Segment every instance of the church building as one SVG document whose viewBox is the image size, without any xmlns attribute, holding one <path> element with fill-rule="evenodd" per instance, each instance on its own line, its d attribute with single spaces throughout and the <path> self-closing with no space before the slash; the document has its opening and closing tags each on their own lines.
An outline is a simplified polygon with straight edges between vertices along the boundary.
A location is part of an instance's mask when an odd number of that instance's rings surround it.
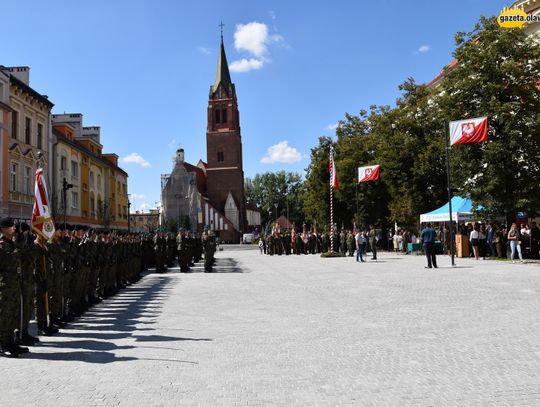
<svg viewBox="0 0 540 407">
<path fill-rule="evenodd" d="M 206 162 L 201 160 L 195 165 L 184 162 L 184 149 L 178 149 L 172 173 L 161 176 L 161 200 L 163 208 L 163 223 L 171 225 L 179 225 L 195 231 L 202 231 L 204 225 L 215 231 L 222 241 L 239 242 L 242 234 L 253 230 L 260 225 L 260 210 L 246 203 L 244 189 L 243 159 L 239 112 L 236 91 L 229 72 L 222 36 L 219 56 L 214 84 L 210 87 L 207 111 L 207 125 L 206 134 L 207 156 Z"/>
</svg>

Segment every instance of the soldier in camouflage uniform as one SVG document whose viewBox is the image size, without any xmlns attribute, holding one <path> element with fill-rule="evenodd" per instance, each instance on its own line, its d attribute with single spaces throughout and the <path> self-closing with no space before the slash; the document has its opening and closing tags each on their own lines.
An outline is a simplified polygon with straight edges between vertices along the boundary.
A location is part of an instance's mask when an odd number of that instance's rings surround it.
<svg viewBox="0 0 540 407">
<path fill-rule="evenodd" d="M 353 257 L 355 249 L 355 241 L 354 236 L 352 233 L 352 231 L 348 230 L 347 232 L 346 239 L 348 252 L 349 257 Z"/>
<path fill-rule="evenodd" d="M 183 228 L 181 228 L 176 238 L 176 241 L 178 253 L 178 258 L 180 270 L 182 272 L 188 272 L 189 270 L 188 250 L 187 245 L 187 237 Z"/>
<path fill-rule="evenodd" d="M 13 220 L 9 218 L 4 218 L 0 220 L 0 356 L 17 357 L 21 353 L 27 352 L 28 348 L 18 346 L 15 341 L 15 331 L 18 325 L 18 319 L 20 303 L 20 280 L 19 269 L 20 265 L 18 248 L 13 240 L 15 233 L 15 226 Z"/>
<path fill-rule="evenodd" d="M 195 234 L 193 238 L 194 242 L 194 248 L 193 261 L 194 263 L 198 263 L 202 258 L 203 253 L 202 238 L 197 234 Z"/>
<path fill-rule="evenodd" d="M 167 246 L 166 239 L 163 232 L 159 231 L 154 237 L 154 247 L 156 259 L 156 272 L 161 273 L 166 271 L 165 263 L 166 259 L 166 254 Z"/>
<path fill-rule="evenodd" d="M 61 243 L 63 236 L 63 228 L 58 225 L 55 228 L 55 234 L 47 246 L 51 262 L 51 274 L 48 279 L 49 283 L 49 299 L 50 319 L 56 326 L 63 327 L 64 323 L 61 321 L 63 314 L 63 294 L 64 264 L 66 253 L 65 247 Z"/>
<path fill-rule="evenodd" d="M 16 239 L 19 252 L 19 258 L 21 270 L 20 276 L 21 280 L 21 289 L 22 315 L 19 315 L 20 320 L 20 337 L 22 345 L 33 345 L 40 340 L 28 334 L 28 330 L 29 324 L 34 310 L 35 288 L 35 279 L 34 275 L 35 269 L 35 263 L 39 253 L 35 246 L 34 241 L 35 237 L 31 232 L 28 224 L 24 223 L 18 225 L 20 229 Z"/>
<path fill-rule="evenodd" d="M 207 225 L 205 225 L 203 234 L 201 238 L 204 254 L 204 268 L 205 272 L 212 272 L 213 270 L 214 258 L 214 254 L 216 250 L 216 246 L 215 237 L 209 229 Z"/>
<path fill-rule="evenodd" d="M 50 308 L 51 300 L 50 296 L 53 280 L 53 266 L 52 261 L 45 238 L 41 236 L 37 236 L 35 242 L 39 252 L 36 264 L 35 274 L 36 278 L 36 317 L 39 333 L 42 335 L 52 335 L 58 332 L 58 328 L 51 323 L 50 318 Z"/>
</svg>

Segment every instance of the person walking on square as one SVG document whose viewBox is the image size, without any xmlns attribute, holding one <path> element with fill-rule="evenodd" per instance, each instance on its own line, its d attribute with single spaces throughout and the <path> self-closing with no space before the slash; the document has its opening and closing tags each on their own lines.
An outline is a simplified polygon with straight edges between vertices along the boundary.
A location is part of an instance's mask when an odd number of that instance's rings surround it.
<svg viewBox="0 0 540 407">
<path fill-rule="evenodd" d="M 431 267 L 437 268 L 436 256 L 434 243 L 435 241 L 435 232 L 430 223 L 428 223 L 421 233 L 421 237 L 428 264 L 425 268 L 433 268 Z"/>
</svg>

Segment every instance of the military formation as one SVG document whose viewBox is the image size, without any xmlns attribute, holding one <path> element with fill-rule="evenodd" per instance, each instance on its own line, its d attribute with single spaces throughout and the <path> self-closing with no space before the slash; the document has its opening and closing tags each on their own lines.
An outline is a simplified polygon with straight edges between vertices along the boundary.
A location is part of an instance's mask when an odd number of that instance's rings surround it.
<svg viewBox="0 0 540 407">
<path fill-rule="evenodd" d="M 177 236 L 171 233 L 159 232 L 154 235 L 147 235 L 105 230 L 94 230 L 82 225 L 56 225 L 55 235 L 49 240 L 34 234 L 26 223 L 16 224 L 9 218 L 1 218 L 0 223 L 0 356 L 15 357 L 29 351 L 28 347 L 36 344 L 40 339 L 29 334 L 29 323 L 35 316 L 39 336 L 53 335 L 82 314 L 90 307 L 140 279 L 143 272 L 155 266 L 156 272 L 166 272 L 177 259 L 181 272 L 189 272 L 191 267 L 204 257 L 204 272 L 212 272 L 216 247 L 216 238 L 206 226 L 201 237 L 181 229 Z"/>
<path fill-rule="evenodd" d="M 293 224 L 291 230 L 282 231 L 279 223 L 274 223 L 271 227 L 271 231 L 265 236 L 261 236 L 261 252 L 269 255 L 312 254 L 328 253 L 333 246 L 333 252 L 338 252 L 345 256 L 353 257 L 357 248 L 355 237 L 356 231 L 364 234 L 368 243 L 367 248 L 371 251 L 373 260 L 377 260 L 377 247 L 382 231 L 372 226 L 365 231 L 353 230 L 348 230 L 344 228 L 339 232 L 335 227 L 331 233 L 317 231 L 316 224 L 309 228 L 304 224 L 301 232 L 297 232 L 297 227 Z"/>
</svg>

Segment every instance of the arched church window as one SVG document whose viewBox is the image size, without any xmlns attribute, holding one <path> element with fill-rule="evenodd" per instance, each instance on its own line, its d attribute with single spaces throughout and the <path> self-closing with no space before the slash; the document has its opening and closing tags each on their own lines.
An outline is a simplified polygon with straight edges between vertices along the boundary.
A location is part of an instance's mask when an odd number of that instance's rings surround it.
<svg viewBox="0 0 540 407">
<path fill-rule="evenodd" d="M 221 120 L 222 118 L 222 123 L 227 123 L 227 109 L 222 109 Z"/>
</svg>

